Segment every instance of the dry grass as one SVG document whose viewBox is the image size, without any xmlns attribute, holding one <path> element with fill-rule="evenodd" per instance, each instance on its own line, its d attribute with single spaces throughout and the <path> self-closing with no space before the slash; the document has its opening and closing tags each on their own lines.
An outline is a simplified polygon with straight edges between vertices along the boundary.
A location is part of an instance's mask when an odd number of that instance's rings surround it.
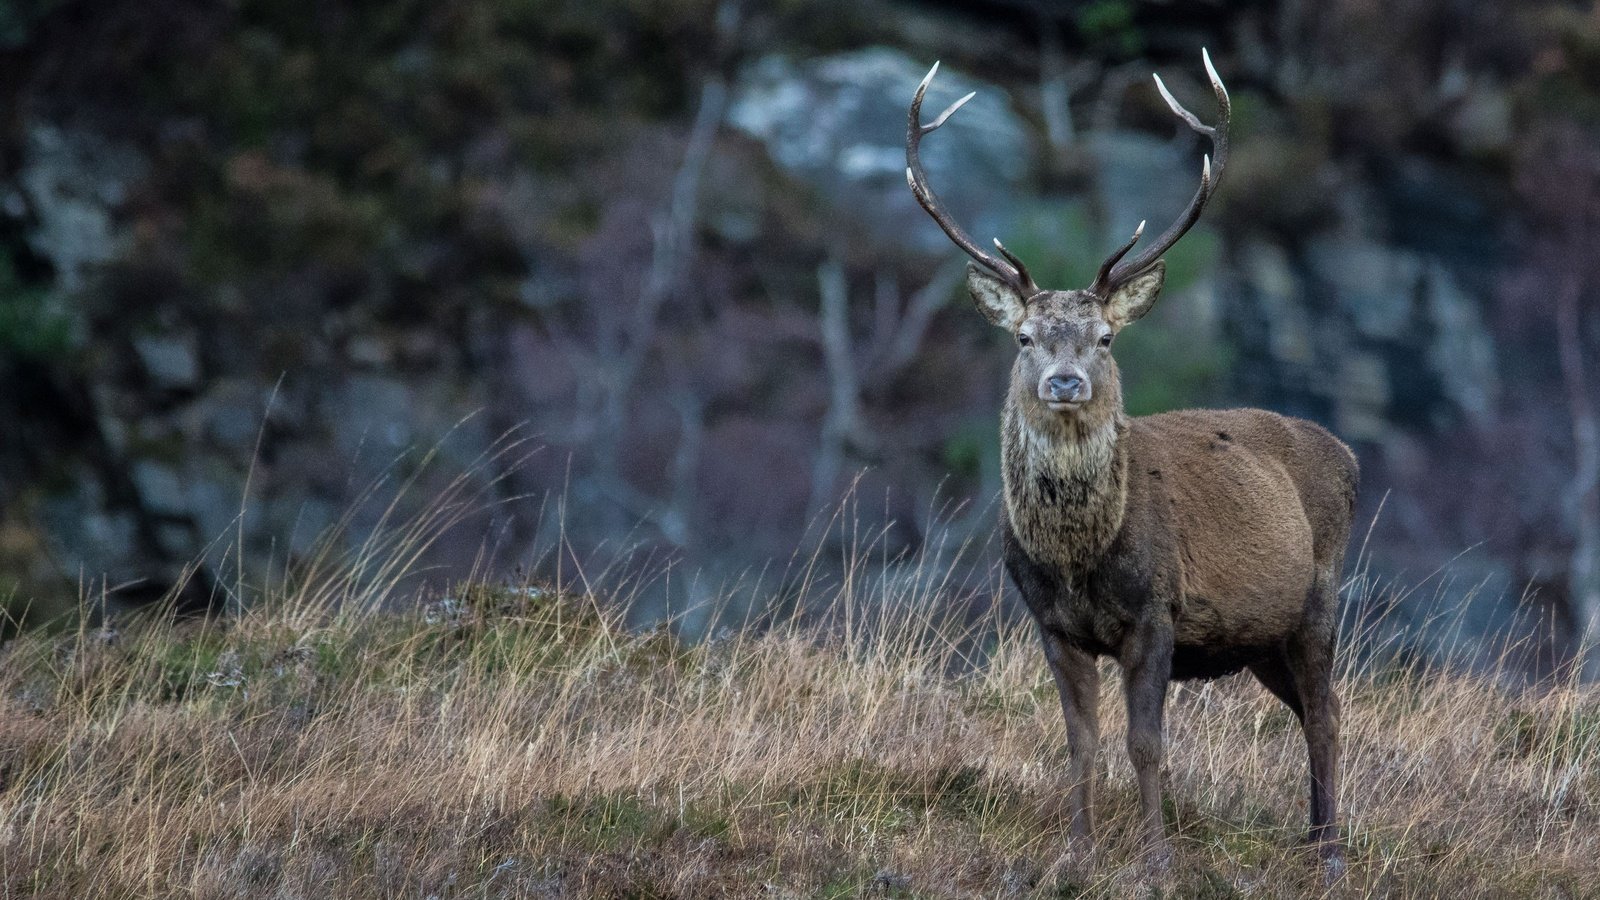
<svg viewBox="0 0 1600 900">
<path fill-rule="evenodd" d="M 1026 624 L 993 610 L 959 626 L 930 616 L 938 597 L 880 605 L 874 617 L 735 633 L 689 647 L 662 631 L 632 634 L 590 597 L 533 586 L 474 588 L 410 613 L 321 600 L 339 591 L 288 591 L 229 622 L 139 625 L 13 640 L 0 656 L 0 880 L 7 896 L 1125 896 L 1598 896 L 1600 881 L 1600 695 L 1568 688 L 1515 696 L 1482 679 L 1397 673 L 1345 679 L 1345 809 L 1352 864 L 1345 882 L 1326 892 L 1299 841 L 1304 819 L 1304 746 L 1289 713 L 1248 680 L 1236 678 L 1174 692 L 1170 715 L 1168 815 L 1178 853 L 1171 873 L 1151 883 L 1140 875 L 1130 825 L 1135 807 L 1113 678 L 1103 694 L 1108 738 L 1098 852 L 1091 858 L 1063 858 L 1063 730 L 1052 686 Z"/>
</svg>

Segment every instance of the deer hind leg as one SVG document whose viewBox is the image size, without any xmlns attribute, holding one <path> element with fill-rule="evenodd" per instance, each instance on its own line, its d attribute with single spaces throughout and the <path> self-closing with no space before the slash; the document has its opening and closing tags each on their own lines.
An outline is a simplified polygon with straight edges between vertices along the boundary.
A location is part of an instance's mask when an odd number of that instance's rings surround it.
<svg viewBox="0 0 1600 900">
<path fill-rule="evenodd" d="M 1337 827 L 1340 704 L 1333 685 L 1336 627 L 1335 615 L 1340 567 L 1337 560 L 1322 567 L 1311 589 L 1304 626 L 1288 641 L 1286 661 L 1304 708 L 1301 718 L 1308 749 L 1310 776 L 1310 840 L 1334 874 L 1343 870 L 1344 858 Z"/>
<path fill-rule="evenodd" d="M 1093 656 L 1071 645 L 1059 635 L 1040 628 L 1046 656 L 1058 689 L 1067 731 L 1069 760 L 1069 788 L 1070 834 L 1074 839 L 1090 839 L 1093 823 L 1093 794 L 1100 735 L 1098 712 L 1100 675 Z"/>
</svg>

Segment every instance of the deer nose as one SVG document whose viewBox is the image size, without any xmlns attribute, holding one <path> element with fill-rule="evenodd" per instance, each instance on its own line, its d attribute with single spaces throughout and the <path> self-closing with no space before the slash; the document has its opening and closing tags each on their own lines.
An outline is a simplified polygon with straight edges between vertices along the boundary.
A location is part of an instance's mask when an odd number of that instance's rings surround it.
<svg viewBox="0 0 1600 900">
<path fill-rule="evenodd" d="M 1055 402 L 1075 402 L 1088 399 L 1089 391 L 1087 383 L 1080 375 L 1073 373 L 1049 376 L 1048 383 L 1048 388 L 1051 400 Z"/>
</svg>

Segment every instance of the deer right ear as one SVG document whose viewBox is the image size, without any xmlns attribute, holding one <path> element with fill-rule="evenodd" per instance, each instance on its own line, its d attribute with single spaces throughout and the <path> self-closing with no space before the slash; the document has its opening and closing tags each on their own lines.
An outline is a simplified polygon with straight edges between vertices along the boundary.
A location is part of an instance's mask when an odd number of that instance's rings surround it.
<svg viewBox="0 0 1600 900">
<path fill-rule="evenodd" d="M 967 268 L 967 286 L 976 307 L 992 324 L 1014 332 L 1026 316 L 1025 300 L 1017 290 L 1005 281 L 970 262 Z"/>
</svg>

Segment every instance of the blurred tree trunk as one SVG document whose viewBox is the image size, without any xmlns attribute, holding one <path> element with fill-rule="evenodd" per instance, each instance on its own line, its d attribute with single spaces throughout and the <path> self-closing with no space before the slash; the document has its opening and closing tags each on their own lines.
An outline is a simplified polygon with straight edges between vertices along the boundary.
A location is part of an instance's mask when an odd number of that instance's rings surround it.
<svg viewBox="0 0 1600 900">
<path fill-rule="evenodd" d="M 1573 539 L 1566 573 L 1568 606 L 1578 649 L 1574 664 L 1584 681 L 1600 681 L 1600 419 L 1585 353 L 1591 350 L 1585 330 L 1586 308 L 1596 301 L 1587 288 L 1600 273 L 1596 265 L 1600 222 L 1600 152 L 1589 129 L 1575 122 L 1557 120 L 1536 131 L 1526 143 L 1515 186 L 1529 213 L 1534 236 L 1522 267 L 1521 286 L 1510 295 L 1515 301 L 1512 311 L 1538 310 L 1525 321 L 1541 332 L 1553 326 L 1560 393 L 1543 391 L 1518 402 L 1547 404 L 1561 412 L 1569 430 L 1572 450 L 1571 467 L 1558 515 Z"/>
<path fill-rule="evenodd" d="M 807 528 L 815 523 L 830 504 L 836 501 L 836 486 L 852 444 L 860 441 L 864 431 L 861 414 L 860 391 L 849 321 L 848 280 L 838 252 L 834 250 L 818 267 L 820 335 L 829 385 L 829 404 L 822 424 L 819 447 L 814 460 L 811 493 L 806 516 Z"/>
<path fill-rule="evenodd" d="M 1580 304 L 1582 285 L 1569 277 L 1556 299 L 1556 332 L 1559 359 L 1568 406 L 1574 450 L 1574 468 L 1567 500 L 1574 533 L 1574 543 L 1569 570 L 1569 591 L 1574 617 L 1582 630 L 1583 670 L 1586 680 L 1600 680 L 1600 432 L 1583 356 Z"/>
<path fill-rule="evenodd" d="M 947 259 L 924 286 L 904 296 L 896 278 L 887 270 L 876 273 L 872 331 L 864 342 L 852 337 L 849 286 L 843 251 L 835 247 L 818 266 L 819 334 L 829 386 L 829 403 L 821 427 L 820 440 L 812 471 L 812 488 L 806 516 L 806 528 L 814 526 L 828 509 L 840 501 L 839 482 L 848 461 L 864 463 L 882 449 L 882 437 L 871 429 L 864 412 L 863 377 L 870 383 L 891 383 L 918 359 L 935 313 L 944 303 L 966 263 L 958 258 Z"/>
<path fill-rule="evenodd" d="M 672 544 L 682 547 L 691 543 L 692 512 L 680 504 L 692 498 L 692 492 L 675 487 L 668 499 L 659 498 L 637 489 L 623 472 L 621 456 L 646 362 L 656 347 L 662 309 L 682 282 L 693 260 L 699 211 L 700 186 L 726 106 L 727 87 L 719 74 L 704 81 L 696 116 L 687 140 L 683 162 L 677 173 L 668 202 L 652 223 L 653 252 L 621 350 L 608 354 L 603 346 L 594 355 L 611 363 L 603 375 L 605 394 L 592 447 L 593 480 L 600 494 L 613 501 L 613 531 L 623 532 L 636 520 L 652 521 Z M 698 418 L 705 405 L 698 397 L 689 402 L 680 396 L 673 400 L 684 422 L 674 473 L 680 484 L 692 477 L 695 460 L 684 461 L 685 454 L 698 454 L 702 422 Z"/>
</svg>

